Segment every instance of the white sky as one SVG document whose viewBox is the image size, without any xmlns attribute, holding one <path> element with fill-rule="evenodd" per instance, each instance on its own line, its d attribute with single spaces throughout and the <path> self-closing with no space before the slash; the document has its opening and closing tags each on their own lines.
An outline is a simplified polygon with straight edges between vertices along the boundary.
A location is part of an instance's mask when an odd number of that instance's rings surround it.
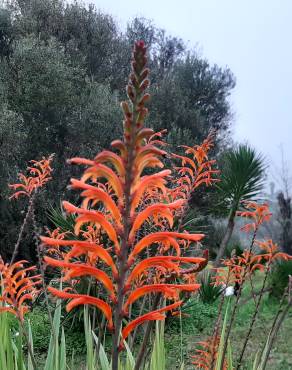
<svg viewBox="0 0 292 370">
<path fill-rule="evenodd" d="M 235 113 L 234 138 L 238 141 L 247 141 L 253 145 L 266 156 L 270 163 L 280 164 L 280 154 L 279 145 L 283 146 L 285 155 L 292 171 L 292 75 L 291 71 L 292 65 L 292 0 L 151 0 L 86 0 L 87 3 L 94 3 L 96 7 L 110 14 L 124 27 L 127 21 L 135 16 L 142 16 L 153 20 L 155 24 L 174 36 L 181 37 L 191 47 L 199 45 L 203 55 L 211 62 L 223 66 L 228 66 L 236 76 L 237 84 L 231 98 L 233 109 Z"/>
</svg>

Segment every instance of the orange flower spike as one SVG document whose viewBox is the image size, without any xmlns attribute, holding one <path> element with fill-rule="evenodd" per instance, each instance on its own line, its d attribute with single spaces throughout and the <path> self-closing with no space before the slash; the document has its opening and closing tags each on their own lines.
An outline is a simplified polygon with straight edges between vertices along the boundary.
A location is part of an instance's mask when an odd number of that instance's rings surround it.
<svg viewBox="0 0 292 370">
<path fill-rule="evenodd" d="M 83 226 L 101 229 L 102 234 L 106 233 L 111 241 L 107 245 L 107 251 L 111 258 L 102 252 L 102 246 L 88 241 L 61 241 L 62 246 L 67 246 L 71 249 L 60 263 L 45 259 L 51 264 L 62 268 L 67 279 L 84 274 L 92 274 L 99 281 L 103 281 L 110 292 L 115 288 L 116 302 L 107 303 L 94 297 L 50 290 L 62 299 L 73 299 L 66 307 L 70 309 L 81 304 L 92 304 L 100 308 L 113 327 L 112 310 L 114 311 L 114 329 L 112 347 L 112 367 L 118 369 L 118 350 L 121 330 L 124 339 L 140 324 L 148 320 L 163 319 L 163 312 L 176 308 L 183 302 L 178 302 L 135 319 L 123 328 L 123 310 L 129 304 L 150 291 L 150 287 L 142 289 L 148 280 L 147 273 L 149 268 L 154 282 L 156 277 L 162 279 L 167 274 L 180 276 L 182 271 L 181 266 L 187 263 L 199 270 L 206 262 L 206 258 L 180 257 L 180 239 L 194 244 L 203 238 L 204 234 L 192 234 L 164 231 L 172 225 L 174 215 L 181 211 L 186 197 L 184 193 L 188 191 L 194 179 L 191 173 L 186 171 L 184 176 L 191 177 L 183 180 L 180 184 L 183 188 L 175 192 L 170 191 L 167 187 L 171 171 L 165 170 L 148 175 L 143 171 L 149 168 L 162 167 L 162 161 L 158 158 L 167 154 L 155 145 L 163 145 L 160 139 L 161 134 L 155 137 L 153 131 L 143 127 L 145 118 L 149 111 L 144 106 L 150 95 L 144 92 L 149 85 L 146 52 L 144 42 L 137 42 L 133 53 L 132 68 L 127 89 L 129 101 L 122 103 L 124 118 L 124 131 L 123 140 L 113 141 L 112 146 L 119 151 L 119 155 L 105 151 L 95 157 L 94 161 L 76 158 L 70 162 L 88 166 L 80 180 L 72 180 L 72 186 L 82 191 L 83 205 L 79 208 L 65 201 L 64 207 L 67 212 L 77 214 L 75 221 L 75 233 L 79 234 Z M 172 299 L 177 299 L 179 291 L 184 290 L 191 291 L 197 288 L 197 284 L 175 284 L 171 286 L 155 285 L 155 289 Z M 96 256 L 113 270 L 103 278 L 96 268 L 83 262 L 71 263 L 80 256 L 87 262 L 92 256 Z M 144 236 L 137 232 L 149 218 L 158 231 Z M 156 244 L 156 256 L 140 261 L 137 257 L 143 250 Z M 104 205 L 102 211 L 94 211 L 99 202 Z M 210 177 L 201 177 L 206 183 L 211 181 Z M 161 255 L 165 250 L 176 255 Z M 47 240 L 48 245 L 60 242 Z M 138 282 L 141 286 L 135 290 Z M 204 169 L 211 169 L 206 165 Z M 83 237 L 87 238 L 83 231 Z"/>
<path fill-rule="evenodd" d="M 2 290 L 2 296 L 0 297 L 0 301 L 5 303 L 6 307 L 0 307 L 0 312 L 9 312 L 15 315 L 20 321 L 24 321 L 24 314 L 30 310 L 25 304 L 26 301 L 31 300 L 40 292 L 37 286 L 41 284 L 40 275 L 36 275 L 28 276 L 27 273 L 30 272 L 35 271 L 36 267 L 32 267 L 24 269 L 23 266 L 26 261 L 20 261 L 11 265 L 5 264 L 0 257 L 0 275 Z"/>
<path fill-rule="evenodd" d="M 220 337 L 217 335 L 215 338 L 213 337 L 208 338 L 208 340 L 204 342 L 200 342 L 196 343 L 201 347 L 197 349 L 196 350 L 197 355 L 191 356 L 191 358 L 195 360 L 191 363 L 193 364 L 198 368 L 208 370 L 212 367 L 212 363 L 215 363 L 218 356 L 218 353 L 220 341 Z M 224 360 L 223 366 L 223 370 L 227 370 L 228 369 L 228 365 L 226 360 Z"/>
<path fill-rule="evenodd" d="M 193 147 L 186 146 L 182 146 L 185 150 L 185 156 L 180 156 L 173 153 L 173 157 L 181 160 L 182 167 L 176 168 L 181 176 L 182 174 L 186 175 L 177 180 L 179 184 L 176 190 L 180 190 L 186 194 L 185 196 L 188 200 L 193 191 L 198 187 L 203 184 L 209 186 L 220 180 L 215 177 L 214 176 L 220 172 L 212 168 L 217 162 L 214 160 L 208 160 L 208 152 L 213 146 L 213 137 L 214 135 L 212 131 L 204 142 L 200 145 L 196 145 Z M 189 154 L 193 155 L 193 159 L 186 156 Z"/>
<path fill-rule="evenodd" d="M 25 174 L 20 173 L 18 177 L 19 177 L 20 183 L 14 184 L 10 184 L 9 187 L 14 190 L 21 189 L 15 192 L 9 199 L 15 198 L 16 200 L 19 196 L 24 195 L 30 197 L 34 191 L 35 191 L 39 188 L 43 187 L 51 178 L 51 174 L 52 170 L 50 164 L 53 159 L 53 155 L 51 155 L 47 158 L 43 157 L 43 159 L 39 161 L 32 160 L 31 162 L 33 166 L 28 167 L 28 176 L 23 175 Z"/>
<path fill-rule="evenodd" d="M 272 215 L 273 214 L 269 211 L 269 207 L 267 203 L 261 204 L 259 204 L 255 202 L 247 201 L 249 202 L 243 202 L 244 206 L 244 207 L 248 209 L 248 211 L 239 211 L 237 212 L 237 216 L 243 217 L 250 218 L 254 220 L 254 222 L 248 224 L 241 228 L 244 231 L 248 232 L 252 230 L 255 230 L 262 224 L 269 221 Z"/>
<path fill-rule="evenodd" d="M 288 255 L 287 253 L 281 252 L 280 253 L 279 248 L 277 244 L 275 243 L 270 239 L 269 240 L 262 242 L 256 241 L 255 243 L 263 250 L 267 252 L 268 253 L 262 253 L 257 257 L 265 260 L 270 263 L 274 261 L 275 260 L 287 260 L 292 259 L 292 256 Z"/>
</svg>

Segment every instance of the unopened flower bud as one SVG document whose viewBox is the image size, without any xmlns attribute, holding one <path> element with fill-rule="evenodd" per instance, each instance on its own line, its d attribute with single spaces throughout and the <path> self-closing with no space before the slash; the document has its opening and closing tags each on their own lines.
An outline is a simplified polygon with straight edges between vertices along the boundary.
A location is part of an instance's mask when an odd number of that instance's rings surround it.
<svg viewBox="0 0 292 370">
<path fill-rule="evenodd" d="M 121 103 L 121 106 L 125 116 L 128 118 L 131 118 L 132 114 L 129 107 L 128 103 L 125 101 Z"/>
<path fill-rule="evenodd" d="M 142 72 L 140 77 L 142 81 L 149 75 L 149 69 L 147 68 L 145 68 Z"/>
<path fill-rule="evenodd" d="M 127 94 L 130 100 L 133 101 L 135 98 L 135 94 L 132 86 L 131 85 L 127 85 Z"/>
<path fill-rule="evenodd" d="M 139 83 L 137 78 L 135 74 L 136 73 L 131 72 L 133 73 L 131 73 L 129 78 L 135 88 L 138 88 L 139 87 Z"/>
<path fill-rule="evenodd" d="M 139 88 L 142 90 L 144 90 L 149 87 L 150 83 L 149 79 L 144 79 L 140 85 Z"/>
<path fill-rule="evenodd" d="M 150 94 L 147 93 L 143 95 L 143 96 L 138 103 L 139 106 L 142 106 L 143 105 L 150 100 Z"/>
</svg>

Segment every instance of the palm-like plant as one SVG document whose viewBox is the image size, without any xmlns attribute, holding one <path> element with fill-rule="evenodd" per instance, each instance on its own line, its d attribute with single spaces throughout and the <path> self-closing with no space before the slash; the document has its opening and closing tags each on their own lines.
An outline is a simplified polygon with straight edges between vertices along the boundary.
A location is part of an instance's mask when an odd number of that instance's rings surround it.
<svg viewBox="0 0 292 370">
<path fill-rule="evenodd" d="M 262 189 L 264 184 L 265 165 L 263 157 L 259 154 L 253 148 L 246 144 L 242 144 L 226 153 L 224 159 L 224 163 L 221 177 L 221 181 L 218 186 L 229 211 L 227 226 L 224 236 L 220 244 L 220 247 L 216 259 L 216 265 L 218 265 L 225 252 L 228 243 L 232 235 L 234 227 L 234 220 L 238 209 L 242 201 L 248 201 L 256 198 Z"/>
</svg>

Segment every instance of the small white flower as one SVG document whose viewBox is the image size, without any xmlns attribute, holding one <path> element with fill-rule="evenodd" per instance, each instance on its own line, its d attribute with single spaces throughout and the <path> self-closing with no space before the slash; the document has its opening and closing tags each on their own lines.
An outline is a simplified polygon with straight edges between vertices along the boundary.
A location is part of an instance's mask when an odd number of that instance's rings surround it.
<svg viewBox="0 0 292 370">
<path fill-rule="evenodd" d="M 225 296 L 228 296 L 226 297 L 234 295 L 234 287 L 232 286 L 228 286 L 225 291 Z"/>
</svg>

